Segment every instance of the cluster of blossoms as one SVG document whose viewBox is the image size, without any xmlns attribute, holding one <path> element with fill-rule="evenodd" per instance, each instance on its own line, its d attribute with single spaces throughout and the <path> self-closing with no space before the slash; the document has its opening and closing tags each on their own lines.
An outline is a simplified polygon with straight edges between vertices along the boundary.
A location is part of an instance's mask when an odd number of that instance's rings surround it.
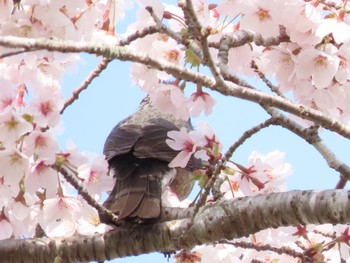
<svg viewBox="0 0 350 263">
<path fill-rule="evenodd" d="M 217 43 L 223 35 L 233 35 L 238 30 L 244 30 L 260 34 L 265 39 L 282 36 L 287 37 L 289 41 L 284 41 L 277 45 L 266 47 L 258 46 L 250 42 L 235 43 L 235 48 L 229 49 L 228 62 L 230 73 L 243 75 L 249 78 L 257 77 L 256 71 L 252 66 L 253 60 L 261 73 L 275 78 L 279 92 L 287 95 L 300 103 L 321 111 L 337 119 L 344 121 L 349 121 L 349 71 L 350 21 L 347 1 L 333 1 L 329 5 L 321 1 L 288 0 L 284 1 L 272 0 L 254 0 L 250 1 L 238 0 L 220 1 L 217 5 L 209 4 L 204 0 L 193 0 L 193 5 L 199 21 L 202 25 L 210 30 L 209 42 Z M 156 101 L 173 106 L 166 109 L 171 112 L 176 113 L 179 118 L 187 118 L 191 115 L 196 116 L 201 109 L 210 114 L 213 101 L 209 95 L 200 91 L 193 94 L 190 98 L 186 99 L 183 93 L 179 93 L 172 83 L 163 84 L 170 80 L 171 76 L 160 71 L 135 63 L 132 67 L 132 76 L 134 81 Z M 130 45 L 135 51 L 159 58 L 176 65 L 188 64 L 192 67 L 200 65 L 200 60 L 187 49 L 173 39 L 163 34 L 152 34 L 135 41 Z M 142 7 L 139 12 L 138 21 L 130 26 L 127 34 L 155 24 L 153 19 L 144 8 L 148 5 L 152 6 L 155 15 L 167 22 L 170 29 L 178 33 L 187 32 L 183 13 L 179 7 L 164 5 L 157 1 L 152 1 L 152 5 L 147 1 L 140 1 Z M 217 50 L 214 45 L 210 49 L 214 62 L 218 61 Z M 179 86 L 176 82 L 177 87 L 183 88 L 184 84 Z M 177 103 L 173 103 L 176 97 Z"/>
<path fill-rule="evenodd" d="M 290 164 L 284 162 L 284 154 L 278 150 L 276 150 L 265 155 L 254 151 L 249 158 L 248 168 L 241 166 L 243 165 L 229 163 L 223 173 L 226 178 L 220 189 L 226 198 L 230 199 L 234 197 L 249 196 L 260 194 L 265 194 L 273 192 L 281 192 L 286 190 L 286 177 L 292 173 L 292 168 Z"/>
<path fill-rule="evenodd" d="M 87 234 L 105 231 L 108 227 L 99 223 L 97 211 L 87 204 L 66 181 L 54 166 L 59 164 L 76 173 L 76 178 L 98 202 L 103 192 L 111 189 L 113 181 L 107 174 L 108 166 L 103 156 L 90 158 L 80 153 L 76 147 L 72 146 L 65 150 L 61 150 L 55 137 L 55 128 L 60 122 L 60 112 L 64 103 L 60 87 L 62 74 L 76 63 L 80 57 L 76 54 L 65 54 L 43 51 L 35 51 L 14 56 L 4 56 L 0 61 L 0 84 L 1 88 L 0 99 L 0 162 L 2 168 L 0 174 L 0 239 L 22 236 L 33 236 L 38 223 L 48 237 L 69 236 L 76 233 Z M 108 1 L 35 1 L 12 1 L 0 2 L 0 35 L 4 36 L 8 35 L 32 38 L 53 38 L 88 41 L 107 34 L 108 20 L 109 16 L 120 18 L 123 14 L 119 6 L 112 10 Z M 12 53 L 14 49 L 0 48 L 0 54 Z"/>
<path fill-rule="evenodd" d="M 265 262 L 287 262 L 296 263 L 300 261 L 294 257 L 287 254 L 276 253 L 276 251 L 256 251 L 260 248 L 267 245 L 273 248 L 283 251 L 283 247 L 294 250 L 295 252 L 309 256 L 315 262 L 339 262 L 340 258 L 349 259 L 349 251 L 348 247 L 349 241 L 348 227 L 341 225 L 334 226 L 328 224 L 317 226 L 313 225 L 293 227 L 284 227 L 276 229 L 271 229 L 263 230 L 247 238 L 240 238 L 230 242 L 214 245 L 199 246 L 194 253 L 197 255 L 198 261 L 203 263 L 216 262 L 228 263 L 233 262 L 252 262 L 256 261 Z M 343 243 L 340 243 L 339 247 L 335 244 L 338 240 L 333 238 L 336 234 L 341 239 L 343 239 Z"/>
</svg>

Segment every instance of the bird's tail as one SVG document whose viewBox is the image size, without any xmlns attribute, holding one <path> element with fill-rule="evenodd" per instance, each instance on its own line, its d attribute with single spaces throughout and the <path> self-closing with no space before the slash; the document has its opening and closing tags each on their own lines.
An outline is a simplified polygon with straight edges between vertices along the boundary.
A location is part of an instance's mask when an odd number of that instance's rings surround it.
<svg viewBox="0 0 350 263">
<path fill-rule="evenodd" d="M 129 220 L 133 220 L 138 222 L 158 218 L 161 211 L 161 196 L 162 192 L 161 181 L 165 174 L 169 169 L 166 163 L 162 161 L 153 159 L 145 159 L 137 165 L 131 166 L 134 167 L 130 170 L 130 165 L 124 164 L 127 169 L 123 169 L 119 164 L 119 167 L 113 167 L 110 169 L 116 169 L 117 175 L 116 173 L 117 180 L 111 193 L 104 203 L 104 206 L 118 216 L 119 220 L 127 218 Z M 105 222 L 106 219 L 102 217 L 100 221 Z"/>
</svg>

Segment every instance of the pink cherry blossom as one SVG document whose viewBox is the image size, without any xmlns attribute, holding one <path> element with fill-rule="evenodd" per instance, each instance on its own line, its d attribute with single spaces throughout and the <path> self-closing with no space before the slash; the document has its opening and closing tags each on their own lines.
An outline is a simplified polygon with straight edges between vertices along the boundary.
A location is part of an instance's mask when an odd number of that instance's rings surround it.
<svg viewBox="0 0 350 263">
<path fill-rule="evenodd" d="M 339 21 L 335 19 L 323 19 L 321 23 L 318 27 L 315 32 L 316 36 L 320 36 L 322 38 L 331 33 L 334 39 L 337 44 L 348 42 L 350 39 L 350 30 L 349 25 L 344 23 L 343 21 Z"/>
<path fill-rule="evenodd" d="M 25 120 L 21 117 L 16 114 L 11 108 L 7 108 L 6 110 L 0 113 L 0 140 L 5 147 L 13 147 L 14 142 L 20 139 L 21 136 L 29 132 L 33 129 L 32 125 Z"/>
<path fill-rule="evenodd" d="M 174 115 L 175 118 L 180 119 L 187 120 L 189 117 L 189 113 L 186 104 L 185 97 L 183 93 L 180 88 L 174 85 L 166 84 L 159 84 L 156 89 L 153 90 L 149 95 L 152 101 L 160 111 Z"/>
<path fill-rule="evenodd" d="M 183 62 L 184 54 L 184 53 L 180 48 L 180 47 L 175 40 L 168 38 L 164 39 L 153 41 L 152 45 L 152 49 L 149 55 L 153 55 L 157 57 L 178 65 Z"/>
<path fill-rule="evenodd" d="M 19 151 L 14 149 L 10 150 L 0 151 L 0 166 L 2 167 L 2 171 L 0 175 L 2 175 L 2 179 L 4 184 L 11 187 L 15 192 L 19 192 L 19 183 L 23 176 L 25 176 L 29 171 L 29 162 L 28 157 Z"/>
<path fill-rule="evenodd" d="M 60 161 L 67 162 L 75 168 L 88 162 L 89 160 L 87 156 L 83 153 L 81 153 L 79 149 L 72 141 L 68 141 L 66 144 L 66 149 L 57 154 L 57 159 L 60 159 Z"/>
<path fill-rule="evenodd" d="M 98 233 L 103 234 L 114 228 L 111 226 L 107 225 L 100 222 L 100 219 L 97 211 L 89 205 L 87 205 L 84 201 L 83 203 L 83 207 L 81 210 L 79 217 L 77 221 L 78 226 L 77 227 L 77 233 L 88 236 L 88 235 L 92 235 Z"/>
<path fill-rule="evenodd" d="M 269 49 L 264 51 L 260 57 L 256 60 L 257 66 L 258 64 L 260 70 L 271 77 L 274 76 L 278 82 L 280 87 L 281 91 L 286 92 L 290 90 L 293 82 L 295 78 L 295 70 L 297 57 L 292 53 L 300 47 L 292 42 L 287 44 L 282 44 L 275 48 Z"/>
<path fill-rule="evenodd" d="M 234 262 L 241 263 L 245 262 L 240 259 L 240 255 L 242 254 L 243 250 L 243 249 L 229 245 L 223 244 L 216 244 L 215 246 L 211 245 L 205 245 L 197 247 L 196 250 L 201 256 L 201 261 L 199 262 L 205 263 L 218 262 L 225 263 L 229 263 Z"/>
<path fill-rule="evenodd" d="M 217 103 L 216 102 L 208 93 L 200 91 L 198 91 L 194 93 L 187 99 L 186 104 L 188 109 L 189 109 L 191 116 L 196 117 L 203 111 L 208 116 L 212 111 L 213 106 Z"/>
<path fill-rule="evenodd" d="M 16 95 L 15 90 L 9 82 L 3 79 L 0 79 L 1 92 L 0 95 L 0 109 L 1 113 L 3 111 L 8 107 L 14 107 L 15 99 Z"/>
<path fill-rule="evenodd" d="M 163 208 L 164 207 L 176 207 L 187 208 L 191 203 L 191 201 L 186 199 L 182 201 L 180 201 L 176 193 L 173 192 L 169 186 L 166 186 L 164 190 L 163 191 L 161 198 Z"/>
<path fill-rule="evenodd" d="M 254 72 L 252 68 L 251 67 L 251 62 L 255 56 L 259 56 L 261 54 L 257 50 L 256 46 L 245 44 L 247 45 L 240 46 L 236 48 L 232 49 L 229 50 L 228 63 L 229 70 L 234 74 L 244 74 L 250 76 L 254 74 Z"/>
<path fill-rule="evenodd" d="M 82 179 L 84 186 L 91 195 L 95 197 L 96 200 L 100 200 L 102 191 L 111 191 L 114 184 L 115 179 L 112 177 L 107 175 L 108 173 L 108 164 L 103 156 L 99 156 L 91 163 L 86 163 L 79 166 L 77 170 L 78 172 L 78 177 Z"/>
<path fill-rule="evenodd" d="M 279 34 L 279 27 L 277 22 L 270 11 L 272 9 L 274 9 L 275 2 L 266 0 L 260 1 L 254 0 L 242 7 L 241 11 L 244 14 L 240 22 L 241 28 L 242 29 L 250 30 L 254 32 L 259 32 L 263 37 L 267 37 L 276 36 Z"/>
<path fill-rule="evenodd" d="M 292 173 L 292 168 L 290 164 L 284 162 L 284 154 L 278 150 L 276 150 L 265 155 L 255 151 L 253 151 L 249 158 L 248 168 L 238 164 L 234 165 L 232 164 L 228 164 L 231 174 L 224 175 L 230 180 L 230 186 L 226 181 L 222 186 L 221 190 L 225 193 L 225 197 L 230 199 L 234 196 L 240 196 L 255 195 L 261 193 L 265 193 L 285 191 L 286 187 L 286 177 Z"/>
<path fill-rule="evenodd" d="M 26 147 L 24 151 L 28 156 L 32 156 L 34 154 L 35 156 L 45 160 L 46 163 L 52 164 L 55 162 L 56 158 L 56 152 L 58 151 L 59 147 L 57 142 L 53 136 L 49 131 L 43 132 L 36 130 L 32 132 L 25 138 Z"/>
<path fill-rule="evenodd" d="M 39 159 L 33 163 L 30 171 L 25 178 L 24 184 L 26 189 L 29 193 L 33 194 L 40 189 L 44 189 L 48 198 L 53 197 L 57 195 L 58 187 L 58 180 L 59 180 L 57 171 L 53 170 L 50 165 L 46 164 L 45 161 Z"/>
<path fill-rule="evenodd" d="M 196 124 L 196 130 L 191 134 L 194 134 L 199 143 L 198 144 L 202 149 L 196 152 L 194 155 L 197 158 L 208 161 L 211 160 L 215 163 L 221 158 L 222 145 L 220 141 L 215 134 L 213 129 L 211 128 L 207 122 L 201 121 Z"/>
<path fill-rule="evenodd" d="M 45 232 L 49 237 L 71 236 L 75 233 L 77 228 L 76 221 L 81 210 L 82 206 L 81 202 L 73 196 L 66 196 L 64 197 L 59 197 L 47 199 L 44 201 L 44 205 L 42 211 L 38 216 L 38 220 L 41 226 Z"/>
<path fill-rule="evenodd" d="M 340 60 L 338 56 L 333 55 L 335 47 L 331 45 L 327 45 L 333 54 L 330 54 L 323 51 L 317 50 L 312 48 L 301 51 L 298 57 L 298 63 L 296 69 L 296 74 L 298 78 L 309 79 L 307 78 L 312 77 L 312 81 L 315 86 L 320 89 L 325 88 L 330 84 L 336 73 L 338 69 Z"/>
<path fill-rule="evenodd" d="M 292 173 L 292 168 L 290 164 L 284 162 L 285 154 L 278 150 L 274 150 L 266 155 L 262 155 L 261 153 L 254 151 L 249 158 L 249 165 L 253 165 L 255 170 L 254 177 L 267 178 L 261 180 L 265 182 L 265 187 L 261 190 L 264 192 L 274 192 L 285 191 L 286 183 L 286 177 Z"/>
<path fill-rule="evenodd" d="M 59 91 L 55 88 L 45 87 L 53 92 L 52 93 L 43 91 L 39 92 L 40 94 L 31 101 L 28 110 L 30 111 L 27 113 L 34 116 L 34 122 L 41 127 L 45 127 L 48 126 L 53 127 L 57 125 L 60 119 L 60 111 L 63 105 L 63 99 Z"/>
<path fill-rule="evenodd" d="M 138 63 L 133 63 L 131 67 L 131 76 L 133 83 L 138 85 L 140 87 L 145 91 L 148 92 L 153 90 L 158 86 L 159 82 L 157 71 L 146 66 Z"/>
<path fill-rule="evenodd" d="M 192 155 L 197 151 L 197 147 L 205 145 L 205 141 L 200 137 L 198 133 L 192 132 L 188 133 L 184 127 L 179 131 L 172 131 L 168 132 L 168 137 L 171 139 L 167 139 L 166 142 L 171 148 L 175 150 L 180 151 L 178 155 L 169 163 L 169 167 L 180 167 L 184 168 L 187 164 Z"/>
</svg>

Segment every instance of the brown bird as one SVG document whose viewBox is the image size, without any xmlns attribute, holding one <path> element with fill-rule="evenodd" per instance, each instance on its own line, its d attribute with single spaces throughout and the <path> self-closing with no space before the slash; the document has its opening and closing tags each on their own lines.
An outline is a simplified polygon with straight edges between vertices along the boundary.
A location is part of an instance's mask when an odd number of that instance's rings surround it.
<svg viewBox="0 0 350 263">
<path fill-rule="evenodd" d="M 161 196 L 165 186 L 169 185 L 171 190 L 177 194 L 180 200 L 186 199 L 193 187 L 194 181 L 192 177 L 192 171 L 200 166 L 199 160 L 191 158 L 186 168 L 169 168 L 168 165 L 178 152 L 169 147 L 166 142 L 168 131 L 177 130 L 184 126 L 188 131 L 192 129 L 190 121 L 177 120 L 171 115 L 160 112 L 152 103 L 147 96 L 141 103 L 137 111 L 133 114 L 116 125 L 107 138 L 104 147 L 104 153 L 109 164 L 110 174 L 116 177 L 115 186 L 107 199 L 104 203 L 104 206 L 120 217 L 118 220 L 137 222 L 147 222 L 160 216 L 162 204 L 161 200 Z M 105 216 L 101 215 L 101 222 L 109 223 Z"/>
</svg>

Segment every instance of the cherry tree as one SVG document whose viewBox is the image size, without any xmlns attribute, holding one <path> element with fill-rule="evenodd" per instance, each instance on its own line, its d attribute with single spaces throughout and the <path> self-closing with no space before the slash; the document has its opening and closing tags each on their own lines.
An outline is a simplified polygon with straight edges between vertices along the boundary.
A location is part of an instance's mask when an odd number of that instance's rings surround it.
<svg viewBox="0 0 350 263">
<path fill-rule="evenodd" d="M 328 131 L 349 140 L 350 98 L 350 7 L 347 1 L 295 0 L 224 0 L 212 3 L 204 0 L 181 0 L 177 2 L 113 0 L 57 1 L 34 0 L 10 1 L 0 1 L 0 110 L 0 195 L 0 262 L 62 262 L 101 261 L 159 251 L 181 262 L 345 262 L 349 257 L 349 229 L 347 225 L 350 221 L 349 192 L 344 190 L 350 175 L 350 168 L 331 149 L 321 134 Z M 117 217 L 101 205 L 107 193 L 113 188 L 114 180 L 108 173 L 108 164 L 103 155 L 89 155 L 72 144 L 61 149 L 55 134 L 68 107 L 80 103 L 79 96 L 115 60 L 132 62 L 129 76 L 160 110 L 184 120 L 210 116 L 221 102 L 212 98 L 216 93 L 230 99 L 238 98 L 255 104 L 270 117 L 246 130 L 241 136 L 231 138 L 231 144 L 225 146 L 208 122 L 198 122 L 194 131 L 169 131 L 167 144 L 179 153 L 168 166 L 184 168 L 192 156 L 202 159 L 203 169 L 195 171 L 193 178 L 197 183 L 191 200 L 180 201 L 176 193 L 164 191 L 162 216 L 154 223 L 121 227 Z M 340 178 L 337 185 L 321 191 L 305 190 L 288 191 L 287 176 L 305 176 L 292 173 L 292 165 L 286 162 L 285 153 L 277 149 L 264 154 L 255 149 L 245 163 L 237 161 L 234 154 L 256 135 L 272 127 L 278 126 L 301 138 L 305 144 L 310 144 Z M 62 77 L 77 66 L 83 52 L 98 57 L 101 61 L 82 84 L 67 99 L 62 96 Z M 125 33 L 115 29 L 133 6 L 137 7 L 137 19 L 128 25 Z M 116 224 L 107 225 L 100 222 L 101 213 Z"/>
</svg>

